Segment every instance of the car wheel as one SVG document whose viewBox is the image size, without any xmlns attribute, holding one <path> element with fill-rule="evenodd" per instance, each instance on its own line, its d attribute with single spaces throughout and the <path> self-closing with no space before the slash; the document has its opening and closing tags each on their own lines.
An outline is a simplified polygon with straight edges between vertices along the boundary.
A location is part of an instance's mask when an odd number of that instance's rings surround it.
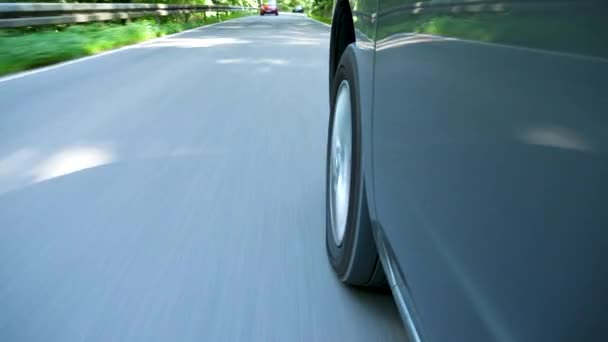
<svg viewBox="0 0 608 342">
<path fill-rule="evenodd" d="M 277 13 L 279 12 L 275 13 L 275 17 L 276 16 L 280 15 Z"/>
<path fill-rule="evenodd" d="M 385 280 L 373 239 L 363 180 L 361 159 L 362 155 L 361 142 L 360 111 L 358 98 L 359 94 L 356 71 L 356 59 L 352 43 L 344 52 L 338 65 L 331 89 L 332 95 L 331 111 L 328 134 L 326 170 L 326 244 L 329 260 L 340 280 L 348 284 L 363 286 L 384 286 Z"/>
</svg>

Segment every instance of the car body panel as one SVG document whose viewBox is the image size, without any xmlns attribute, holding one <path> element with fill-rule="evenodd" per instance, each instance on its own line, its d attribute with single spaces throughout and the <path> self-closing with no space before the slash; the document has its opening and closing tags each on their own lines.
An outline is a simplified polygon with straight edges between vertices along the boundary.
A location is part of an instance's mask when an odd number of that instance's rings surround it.
<svg viewBox="0 0 608 342">
<path fill-rule="evenodd" d="M 608 68 L 606 37 L 605 6 L 599 2 L 515 1 L 496 2 L 434 1 L 425 2 L 384 0 L 351 2 L 358 44 L 365 56 L 361 63 L 374 63 L 373 71 L 365 70 L 365 77 L 374 84 L 360 91 L 370 106 L 363 116 L 364 175 L 374 227 L 381 228 L 401 274 L 423 341 L 532 341 L 599 340 L 606 322 L 608 278 L 603 263 L 608 255 L 608 186 L 604 176 L 608 174 Z"/>
</svg>

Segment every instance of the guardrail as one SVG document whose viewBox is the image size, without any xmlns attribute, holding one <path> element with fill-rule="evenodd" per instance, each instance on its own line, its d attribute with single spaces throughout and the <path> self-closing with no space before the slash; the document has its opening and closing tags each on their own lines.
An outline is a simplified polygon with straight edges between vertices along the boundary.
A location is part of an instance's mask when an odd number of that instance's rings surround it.
<svg viewBox="0 0 608 342">
<path fill-rule="evenodd" d="M 222 12 L 256 10 L 255 7 L 209 5 L 177 5 L 155 4 L 114 4 L 110 3 L 100 4 L 89 3 L 85 4 L 43 3 L 0 3 L 0 28 L 14 28 L 36 26 L 93 22 L 117 20 L 128 20 L 134 18 L 149 16 L 160 17 L 176 14 L 203 13 L 209 11 Z"/>
</svg>

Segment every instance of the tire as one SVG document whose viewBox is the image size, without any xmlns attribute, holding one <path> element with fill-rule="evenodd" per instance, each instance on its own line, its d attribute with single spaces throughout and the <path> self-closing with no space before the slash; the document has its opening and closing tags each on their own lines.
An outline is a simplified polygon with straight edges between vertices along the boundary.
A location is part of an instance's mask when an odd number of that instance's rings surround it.
<svg viewBox="0 0 608 342">
<path fill-rule="evenodd" d="M 356 58 L 353 43 L 345 49 L 338 66 L 331 87 L 332 96 L 330 106 L 331 110 L 328 133 L 326 169 L 326 246 L 329 260 L 338 277 L 342 282 L 352 285 L 361 286 L 384 287 L 386 283 L 373 238 L 366 197 L 362 169 L 361 121 L 360 114 Z M 333 127 L 346 127 L 336 115 L 346 118 L 350 115 L 337 114 L 336 108 L 337 104 L 342 108 L 346 100 L 340 100 L 339 91 L 350 95 L 351 159 L 350 168 L 350 182 L 336 182 L 338 172 L 335 164 L 346 165 L 346 162 L 332 162 L 340 153 L 335 151 L 349 150 L 346 148 L 336 148 L 336 143 L 333 139 L 334 134 L 341 135 Z M 350 183 L 348 195 L 339 198 L 348 198 L 347 210 L 334 209 L 338 191 L 332 190 L 333 184 L 345 184 Z M 343 236 L 334 230 L 338 226 L 345 227 Z M 337 224 L 338 216 L 346 218 L 341 221 L 344 225 Z M 342 89 L 344 82 L 348 85 L 348 90 Z M 335 212 L 346 212 L 346 215 L 333 214 Z M 343 237 L 340 242 L 336 235 Z M 349 140 L 347 135 L 344 141 Z"/>
<path fill-rule="evenodd" d="M 280 15 L 277 13 L 279 12 L 275 13 L 275 17 L 276 16 Z"/>
</svg>

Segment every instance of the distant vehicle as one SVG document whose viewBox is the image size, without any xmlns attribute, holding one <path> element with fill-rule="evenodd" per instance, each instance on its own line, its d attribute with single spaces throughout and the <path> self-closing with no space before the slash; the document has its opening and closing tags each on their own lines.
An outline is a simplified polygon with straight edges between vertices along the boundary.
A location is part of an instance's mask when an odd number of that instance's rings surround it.
<svg viewBox="0 0 608 342">
<path fill-rule="evenodd" d="M 278 7 L 275 1 L 266 1 L 260 8 L 260 15 L 271 14 L 278 15 L 279 13 Z"/>
<path fill-rule="evenodd" d="M 607 1 L 597 0 L 503 0 L 437 0 L 419 1 L 387 0 L 335 0 L 329 47 L 329 123 L 326 156 L 326 247 L 330 262 L 340 280 L 355 286 L 390 287 L 411 341 L 606 341 L 608 291 L 608 39 Z"/>
<path fill-rule="evenodd" d="M 304 10 L 302 6 L 301 5 L 297 5 L 297 6 L 293 8 L 292 12 L 295 13 L 304 13 Z"/>
</svg>

